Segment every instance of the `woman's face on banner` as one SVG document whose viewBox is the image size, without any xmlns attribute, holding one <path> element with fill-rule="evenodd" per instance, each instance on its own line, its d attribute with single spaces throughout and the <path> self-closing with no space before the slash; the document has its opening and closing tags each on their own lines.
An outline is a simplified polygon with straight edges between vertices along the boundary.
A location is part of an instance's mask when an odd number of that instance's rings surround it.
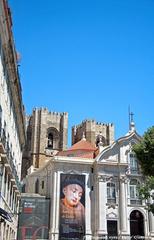
<svg viewBox="0 0 154 240">
<path fill-rule="evenodd" d="M 76 184 L 71 184 L 67 185 L 65 188 L 64 186 L 63 192 L 68 205 L 72 206 L 76 206 L 79 202 L 82 196 L 83 192 L 82 187 L 80 185 Z"/>
</svg>

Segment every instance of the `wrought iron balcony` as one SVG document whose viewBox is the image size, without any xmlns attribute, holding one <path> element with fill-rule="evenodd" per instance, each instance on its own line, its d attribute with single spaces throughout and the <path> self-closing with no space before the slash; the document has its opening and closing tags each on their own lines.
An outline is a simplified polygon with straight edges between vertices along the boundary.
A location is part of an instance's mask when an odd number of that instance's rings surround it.
<svg viewBox="0 0 154 240">
<path fill-rule="evenodd" d="M 132 199 L 131 197 L 130 202 L 132 205 L 142 205 L 142 200 L 138 198 Z"/>
<path fill-rule="evenodd" d="M 21 190 L 21 186 L 18 175 L 17 174 L 16 168 L 13 161 L 13 157 L 9 146 L 9 142 L 7 140 L 5 130 L 2 128 L 0 128 L 0 151 L 2 151 L 2 153 L 6 154 L 7 162 L 10 166 L 12 174 L 15 180 L 17 186 L 19 190 Z"/>
<path fill-rule="evenodd" d="M 6 142 L 7 144 L 6 139 L 6 134 L 4 129 L 0 127 L 0 139 L 1 151 L 5 152 L 6 150 Z"/>
<path fill-rule="evenodd" d="M 113 203 L 116 203 L 116 198 L 107 198 L 107 203 L 111 203 L 109 204 Z"/>
<path fill-rule="evenodd" d="M 132 175 L 136 174 L 134 175 L 139 174 L 139 168 L 135 167 L 130 167 L 130 171 Z"/>
</svg>

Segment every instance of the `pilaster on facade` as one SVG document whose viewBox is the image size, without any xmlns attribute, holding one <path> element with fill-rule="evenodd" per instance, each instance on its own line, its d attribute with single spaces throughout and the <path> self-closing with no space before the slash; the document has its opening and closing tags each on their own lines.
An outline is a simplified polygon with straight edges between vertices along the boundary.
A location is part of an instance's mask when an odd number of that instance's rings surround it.
<svg viewBox="0 0 154 240">
<path fill-rule="evenodd" d="M 127 192 L 126 194 L 127 188 L 127 177 L 125 176 L 121 176 L 119 180 L 120 180 L 119 198 L 119 212 L 120 220 L 119 218 L 120 222 L 120 234 L 124 234 L 123 235 L 127 234 L 127 228 L 128 230 L 127 225 L 127 197 L 126 196 Z"/>
<path fill-rule="evenodd" d="M 98 236 L 106 236 L 107 234 L 107 230 L 106 213 L 106 209 L 107 197 L 106 184 L 108 177 L 101 175 L 100 174 L 97 178 L 97 194 L 97 200 L 96 205 L 97 203 L 96 210 L 96 223 L 97 221 L 96 234 Z"/>
<path fill-rule="evenodd" d="M 88 187 L 88 182 L 89 174 L 84 175 L 86 176 L 85 182 L 86 180 L 85 187 L 85 204 L 86 202 L 85 211 L 85 218 L 86 228 L 85 226 L 86 231 L 85 234 L 85 238 L 86 240 L 90 240 L 92 236 L 92 229 L 91 222 L 92 224 L 91 217 L 91 200 L 90 196 L 91 190 L 89 185 Z"/>
<path fill-rule="evenodd" d="M 51 211 L 50 215 L 52 216 L 50 224 L 50 229 L 49 233 L 50 237 L 51 240 L 58 240 L 59 236 L 59 197 L 58 197 L 60 192 L 60 190 L 58 194 L 57 191 L 60 186 L 58 186 L 58 184 L 60 180 L 60 175 L 56 172 L 54 172 L 53 177 L 53 194 Z"/>
</svg>

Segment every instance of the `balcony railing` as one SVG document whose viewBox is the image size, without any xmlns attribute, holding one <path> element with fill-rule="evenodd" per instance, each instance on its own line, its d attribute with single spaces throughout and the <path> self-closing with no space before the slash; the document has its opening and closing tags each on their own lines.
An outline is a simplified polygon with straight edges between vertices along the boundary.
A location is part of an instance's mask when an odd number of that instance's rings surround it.
<svg viewBox="0 0 154 240">
<path fill-rule="evenodd" d="M 131 197 L 130 202 L 130 204 L 135 205 L 142 205 L 142 200 L 137 198 L 133 199 Z"/>
<path fill-rule="evenodd" d="M 139 169 L 136 167 L 130 167 L 130 170 L 131 174 L 139 174 Z"/>
<path fill-rule="evenodd" d="M 13 157 L 11 151 L 10 152 L 9 142 L 7 140 L 5 130 L 2 128 L 0 128 L 0 141 L 3 145 L 4 150 L 5 154 L 6 152 L 7 160 L 11 168 L 12 172 L 13 175 L 16 182 L 16 184 L 19 190 L 21 190 L 21 186 L 17 173 L 16 168 L 13 161 Z"/>
<path fill-rule="evenodd" d="M 4 129 L 0 127 L 0 141 L 3 145 L 4 150 L 6 150 L 6 137 L 5 130 Z"/>
<path fill-rule="evenodd" d="M 107 203 L 113 204 L 111 203 L 116 203 L 116 198 L 107 198 Z"/>
</svg>

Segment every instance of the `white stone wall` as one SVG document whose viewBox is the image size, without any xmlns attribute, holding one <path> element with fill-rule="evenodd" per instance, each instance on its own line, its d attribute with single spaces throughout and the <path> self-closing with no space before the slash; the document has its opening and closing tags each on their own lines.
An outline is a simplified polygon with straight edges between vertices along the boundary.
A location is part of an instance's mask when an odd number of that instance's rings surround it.
<svg viewBox="0 0 154 240">
<path fill-rule="evenodd" d="M 8 10 L 7 1 L 0 1 L 0 207 L 11 215 L 12 223 L 6 220 L 0 224 L 0 239 L 7 240 L 11 240 L 16 239 L 18 222 L 18 207 L 20 195 L 18 182 L 19 183 L 21 172 L 22 148 L 25 140 L 24 129 L 24 118 L 22 110 L 23 103 L 22 102 L 20 88 L 20 82 L 17 70 L 16 54 L 13 39 L 11 28 L 11 17 L 7 11 Z"/>
</svg>

